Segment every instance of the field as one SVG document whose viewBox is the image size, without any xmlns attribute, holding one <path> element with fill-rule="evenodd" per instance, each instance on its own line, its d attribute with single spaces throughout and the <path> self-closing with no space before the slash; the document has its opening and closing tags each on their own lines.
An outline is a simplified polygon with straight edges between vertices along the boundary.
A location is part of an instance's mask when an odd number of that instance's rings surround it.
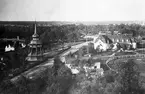
<svg viewBox="0 0 145 94">
<path fill-rule="evenodd" d="M 133 52 L 118 52 L 114 54 L 116 55 L 115 56 L 128 55 L 135 55 L 137 53 Z"/>
<path fill-rule="evenodd" d="M 137 50 L 136 52 L 140 53 L 141 54 L 145 54 L 145 50 Z"/>
</svg>

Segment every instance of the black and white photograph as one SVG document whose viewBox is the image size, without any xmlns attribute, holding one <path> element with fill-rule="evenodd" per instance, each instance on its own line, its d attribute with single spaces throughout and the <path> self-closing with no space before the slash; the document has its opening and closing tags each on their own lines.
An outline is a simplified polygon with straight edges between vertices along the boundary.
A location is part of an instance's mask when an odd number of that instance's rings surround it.
<svg viewBox="0 0 145 94">
<path fill-rule="evenodd" d="M 0 94 L 145 94 L 145 0 L 0 0 Z"/>
</svg>

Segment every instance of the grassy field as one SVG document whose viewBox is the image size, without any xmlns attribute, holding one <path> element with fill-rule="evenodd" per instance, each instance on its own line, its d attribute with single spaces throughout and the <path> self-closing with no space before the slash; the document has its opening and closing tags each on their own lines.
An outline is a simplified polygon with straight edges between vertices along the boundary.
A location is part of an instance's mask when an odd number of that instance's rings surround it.
<svg viewBox="0 0 145 94">
<path fill-rule="evenodd" d="M 128 55 L 135 55 L 137 53 L 133 52 L 118 52 L 114 54 L 116 55 L 115 56 Z"/>
<path fill-rule="evenodd" d="M 145 54 L 145 50 L 138 50 L 135 52 L 138 52 L 140 54 Z"/>
<path fill-rule="evenodd" d="M 106 51 L 104 52 L 99 52 L 95 54 L 92 55 L 94 56 L 104 56 L 111 55 L 115 52 L 111 51 Z"/>
</svg>

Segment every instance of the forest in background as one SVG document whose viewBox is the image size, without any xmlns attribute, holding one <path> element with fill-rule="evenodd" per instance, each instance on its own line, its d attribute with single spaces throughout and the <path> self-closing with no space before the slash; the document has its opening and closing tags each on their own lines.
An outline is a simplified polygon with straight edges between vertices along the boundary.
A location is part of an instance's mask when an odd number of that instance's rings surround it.
<svg viewBox="0 0 145 94">
<path fill-rule="evenodd" d="M 91 34 L 91 35 L 98 34 L 99 31 L 111 31 L 112 35 L 114 32 L 114 31 L 118 31 L 122 34 L 126 33 L 129 34 L 133 34 L 133 36 L 137 36 L 139 35 L 144 36 L 145 34 L 145 26 L 144 26 L 137 24 L 129 24 L 127 25 L 123 24 L 119 24 L 113 25 L 115 24 L 103 25 L 93 25 L 75 24 L 61 24 L 63 23 L 54 24 L 54 22 L 49 25 L 48 25 L 45 23 L 44 22 L 43 24 L 37 23 L 37 31 L 40 36 L 40 38 L 42 41 L 42 43 L 47 45 L 52 43 L 63 42 L 74 42 L 82 40 L 82 36 L 84 35 Z M 16 38 L 17 36 L 21 36 L 19 37 L 22 38 L 26 39 L 26 43 L 30 43 L 29 42 L 31 39 L 31 37 L 34 32 L 34 23 L 28 24 L 25 22 L 25 23 L 15 24 L 1 23 L 0 26 L 0 38 Z M 52 25 L 53 24 L 55 25 Z"/>
</svg>

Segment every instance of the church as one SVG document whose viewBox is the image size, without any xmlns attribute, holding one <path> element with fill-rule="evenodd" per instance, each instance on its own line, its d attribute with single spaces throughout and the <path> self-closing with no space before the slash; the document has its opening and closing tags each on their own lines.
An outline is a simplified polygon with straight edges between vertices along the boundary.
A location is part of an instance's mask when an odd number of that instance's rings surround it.
<svg viewBox="0 0 145 94">
<path fill-rule="evenodd" d="M 29 44 L 29 53 L 26 59 L 28 61 L 36 62 L 39 61 L 43 61 L 43 59 L 44 61 L 43 56 L 42 43 L 39 38 L 39 34 L 38 36 L 37 31 L 36 23 L 35 22 L 34 33 L 32 36 L 32 39 Z"/>
</svg>

